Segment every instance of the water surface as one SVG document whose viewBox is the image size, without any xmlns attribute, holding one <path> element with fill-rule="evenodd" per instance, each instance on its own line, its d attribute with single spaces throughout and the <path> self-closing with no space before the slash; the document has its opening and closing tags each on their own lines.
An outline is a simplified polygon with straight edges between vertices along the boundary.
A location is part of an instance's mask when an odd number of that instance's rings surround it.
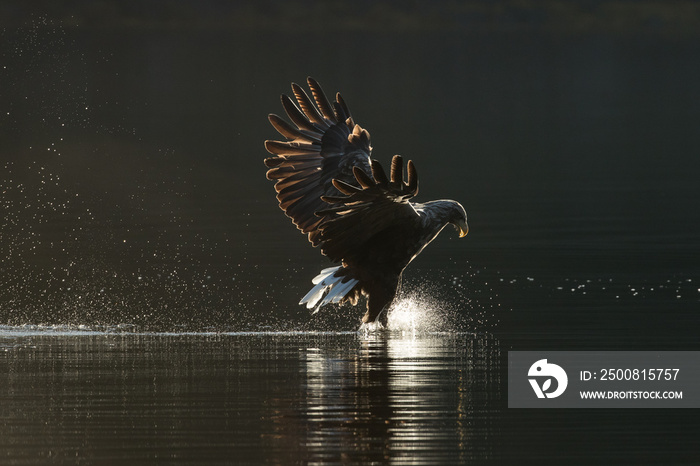
<svg viewBox="0 0 700 466">
<path fill-rule="evenodd" d="M 84 464 L 155 460 L 179 464 L 341 462 L 373 462 L 451 464 L 495 456 L 501 387 L 499 343 L 492 337 L 467 334 L 387 335 L 379 334 L 291 332 L 287 333 L 183 334 L 140 334 L 69 329 L 4 329 L 0 332 L 0 368 L 6 381 L 0 389 L 0 411 L 3 420 L 0 448 L 6 461 L 15 464 L 35 464 L 50 461 Z"/>
</svg>

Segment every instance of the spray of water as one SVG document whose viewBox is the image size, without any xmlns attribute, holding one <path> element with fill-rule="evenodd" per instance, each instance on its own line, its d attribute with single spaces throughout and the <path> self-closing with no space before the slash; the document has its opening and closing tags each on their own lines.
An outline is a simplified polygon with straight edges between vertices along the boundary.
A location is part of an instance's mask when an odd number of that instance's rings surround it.
<svg viewBox="0 0 700 466">
<path fill-rule="evenodd" d="M 461 330 L 455 323 L 455 307 L 448 302 L 442 300 L 431 292 L 430 288 L 425 287 L 414 290 L 407 294 L 399 297 L 389 311 L 388 318 L 388 330 L 407 334 Z"/>
</svg>

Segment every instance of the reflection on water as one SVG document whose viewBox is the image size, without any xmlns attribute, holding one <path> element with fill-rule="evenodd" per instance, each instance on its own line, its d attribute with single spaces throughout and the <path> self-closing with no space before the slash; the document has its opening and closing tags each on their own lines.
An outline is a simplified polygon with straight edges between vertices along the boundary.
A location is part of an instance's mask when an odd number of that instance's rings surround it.
<svg viewBox="0 0 700 466">
<path fill-rule="evenodd" d="M 476 457 L 487 458 L 493 454 L 493 412 L 489 411 L 491 399 L 499 399 L 500 389 L 498 375 L 499 354 L 498 345 L 486 338 L 478 338 L 471 335 L 436 335 L 428 337 L 388 338 L 381 337 L 361 339 L 357 353 L 348 358 L 338 351 L 330 351 L 319 348 L 306 348 L 307 395 L 305 413 L 308 429 L 306 444 L 310 458 L 321 459 L 340 456 L 346 460 L 379 461 L 390 459 L 396 462 L 408 461 L 423 464 L 429 463 L 452 464 Z"/>
<path fill-rule="evenodd" d="M 10 464 L 35 464 L 51 460 L 90 464 L 161 459 L 174 463 L 228 463 L 232 462 L 288 464 L 299 462 L 453 463 L 492 457 L 499 438 L 498 424 L 501 388 L 499 343 L 495 338 L 470 334 L 397 334 L 318 333 L 142 334 L 94 331 L 77 328 L 4 328 L 0 329 L 0 409 L 0 450 Z"/>
</svg>

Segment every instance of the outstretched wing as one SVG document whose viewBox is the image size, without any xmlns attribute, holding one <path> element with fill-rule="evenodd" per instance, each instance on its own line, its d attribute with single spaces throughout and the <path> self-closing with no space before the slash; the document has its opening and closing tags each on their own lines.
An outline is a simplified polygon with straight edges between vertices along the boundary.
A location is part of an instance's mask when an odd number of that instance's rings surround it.
<svg viewBox="0 0 700 466">
<path fill-rule="evenodd" d="M 277 156 L 264 159 L 268 169 L 267 178 L 276 181 L 275 186 L 280 207 L 300 230 L 308 236 L 310 242 L 316 247 L 320 240 L 319 226 L 330 217 L 317 217 L 314 213 L 328 206 L 321 197 L 340 194 L 331 181 L 337 179 L 349 184 L 355 184 L 354 167 L 366 173 L 370 172 L 369 158 L 371 150 L 369 133 L 354 123 L 349 111 L 340 94 L 336 94 L 336 101 L 331 104 L 316 81 L 309 77 L 307 81 L 312 93 L 315 105 L 303 89 L 296 84 L 292 84 L 292 89 L 298 105 L 288 96 L 282 94 L 282 105 L 293 124 L 288 123 L 278 116 L 270 113 L 269 120 L 273 126 L 287 141 L 265 141 L 267 151 Z"/>
<path fill-rule="evenodd" d="M 377 160 L 371 160 L 371 177 L 358 168 L 354 169 L 354 175 L 359 188 L 336 178 L 332 184 L 346 196 L 324 196 L 323 200 L 333 206 L 316 213 L 322 219 L 320 240 L 322 252 L 334 261 L 357 262 L 363 253 L 363 246 L 372 238 L 386 231 L 414 227 L 420 223 L 420 216 L 408 200 L 418 192 L 418 181 L 416 169 L 412 161 L 408 161 L 407 166 L 408 182 L 403 181 L 403 158 L 396 154 L 392 160 L 390 179 Z"/>
</svg>

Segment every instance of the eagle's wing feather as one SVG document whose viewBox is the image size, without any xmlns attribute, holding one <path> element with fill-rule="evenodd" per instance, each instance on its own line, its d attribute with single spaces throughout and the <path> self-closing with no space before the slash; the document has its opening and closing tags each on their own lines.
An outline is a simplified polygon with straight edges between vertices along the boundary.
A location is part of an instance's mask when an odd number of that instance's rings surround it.
<svg viewBox="0 0 700 466">
<path fill-rule="evenodd" d="M 335 182 L 347 196 L 324 196 L 323 200 L 329 204 L 327 208 L 316 213 L 323 221 L 320 225 L 320 241 L 322 253 L 335 261 L 354 262 L 363 251 L 363 245 L 373 237 L 389 229 L 416 227 L 421 217 L 409 201 L 418 191 L 418 183 L 416 171 L 412 162 L 408 161 L 408 183 L 403 182 L 403 162 L 401 156 L 396 155 L 392 160 L 391 182 L 376 159 L 371 161 L 372 177 L 359 170 L 355 170 L 355 177 L 362 188 L 345 189 L 343 182 Z"/>
<path fill-rule="evenodd" d="M 319 217 L 314 213 L 328 206 L 321 198 L 325 196 L 336 196 L 342 193 L 333 184 L 334 179 L 352 186 L 358 184 L 353 170 L 355 166 L 369 174 L 371 149 L 369 133 L 354 122 L 346 105 L 340 95 L 336 95 L 336 101 L 331 104 L 318 83 L 309 77 L 307 81 L 313 96 L 313 101 L 300 86 L 293 84 L 292 89 L 298 105 L 289 97 L 282 95 L 282 104 L 293 125 L 276 115 L 269 115 L 272 126 L 288 141 L 265 141 L 265 148 L 275 156 L 264 160 L 268 167 L 267 178 L 276 181 L 275 187 L 280 206 L 302 232 L 307 234 L 314 247 L 320 243 L 320 225 L 332 219 L 334 215 Z"/>
</svg>

